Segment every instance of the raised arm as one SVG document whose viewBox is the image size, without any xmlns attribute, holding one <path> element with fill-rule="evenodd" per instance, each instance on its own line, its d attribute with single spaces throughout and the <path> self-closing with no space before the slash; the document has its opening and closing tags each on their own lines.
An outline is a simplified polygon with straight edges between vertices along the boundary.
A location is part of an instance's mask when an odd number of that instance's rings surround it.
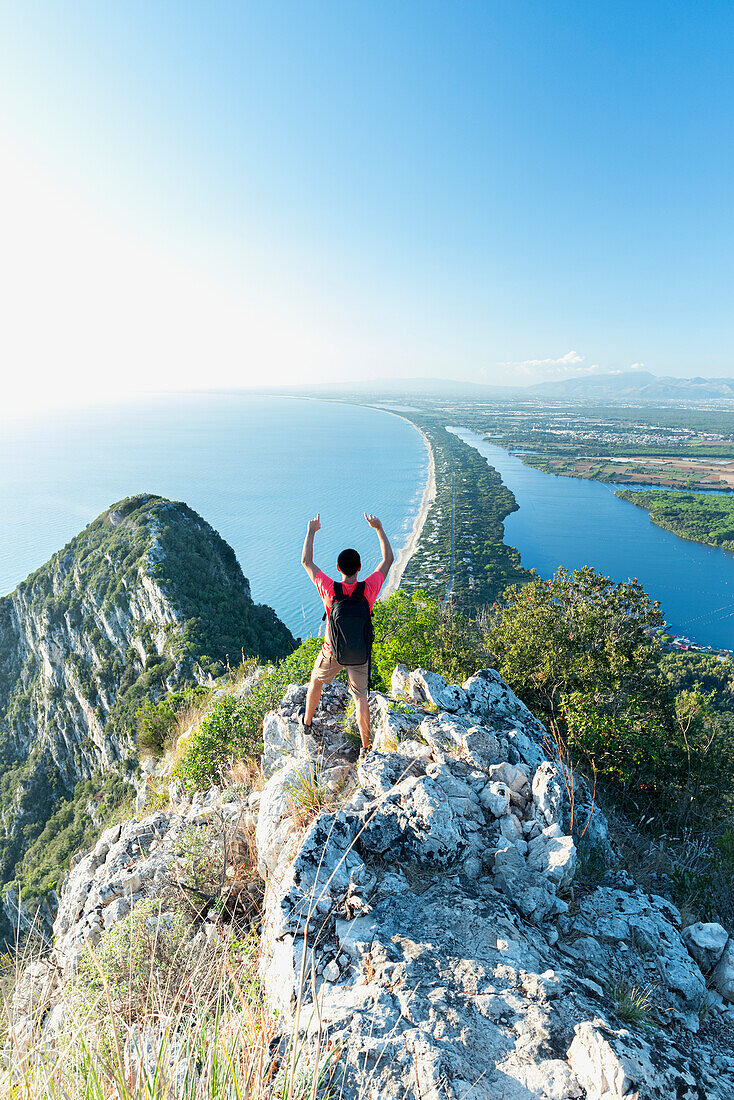
<svg viewBox="0 0 734 1100">
<path fill-rule="evenodd" d="M 384 531 L 381 521 L 374 515 L 365 513 L 364 516 L 369 525 L 376 531 L 380 543 L 380 547 L 382 554 L 382 559 L 377 569 L 382 573 L 383 579 L 386 579 L 394 559 L 393 552 L 389 541 Z"/>
<path fill-rule="evenodd" d="M 303 566 L 309 575 L 312 581 L 314 581 L 318 570 L 313 561 L 313 545 L 315 533 L 321 528 L 320 517 L 320 513 L 308 522 L 307 531 L 303 545 L 301 561 Z"/>
</svg>

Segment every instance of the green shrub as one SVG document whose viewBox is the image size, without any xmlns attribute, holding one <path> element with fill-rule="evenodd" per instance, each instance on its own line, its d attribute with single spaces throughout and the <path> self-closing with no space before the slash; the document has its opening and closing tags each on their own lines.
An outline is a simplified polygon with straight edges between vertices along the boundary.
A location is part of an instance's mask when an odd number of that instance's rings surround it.
<svg viewBox="0 0 734 1100">
<path fill-rule="evenodd" d="M 607 991 L 612 1000 L 614 1011 L 618 1018 L 626 1024 L 642 1028 L 648 1028 L 652 1026 L 652 1017 L 655 1007 L 654 994 L 655 990 L 652 985 L 637 986 L 621 979 L 614 981 L 607 986 Z"/>
<path fill-rule="evenodd" d="M 602 702 L 625 693 L 658 703 L 668 697 L 659 667 L 661 654 L 659 642 L 649 633 L 663 622 L 659 604 L 651 600 L 636 580 L 617 584 L 588 567 L 569 573 L 562 568 L 551 580 L 537 579 L 524 586 L 507 589 L 502 604 L 494 607 L 486 642 L 496 659 L 495 667 L 534 712 L 555 719 L 563 714 L 562 696 L 578 692 Z"/>
<path fill-rule="evenodd" d="M 135 720 L 138 750 L 143 755 L 150 755 L 158 757 L 162 754 L 176 728 L 179 716 L 189 707 L 199 705 L 204 702 L 210 693 L 208 688 L 196 686 L 173 693 L 156 703 L 147 698 L 135 714 Z"/>
<path fill-rule="evenodd" d="M 449 682 L 460 682 L 489 662 L 482 626 L 478 622 L 453 609 L 443 609 L 438 601 L 421 590 L 409 595 L 399 590 L 389 598 L 375 605 L 373 616 L 375 639 L 373 654 L 373 686 L 389 692 L 391 675 L 397 663 L 405 663 L 409 668 L 424 667 L 443 675 Z"/>
<path fill-rule="evenodd" d="M 307 679 L 323 640 L 316 638 L 304 640 L 297 650 L 276 666 L 269 666 L 261 679 L 248 696 L 239 699 L 230 694 L 221 699 L 193 733 L 186 749 L 176 768 L 176 774 L 190 790 L 199 789 L 219 780 L 223 769 L 235 758 L 256 758 L 262 750 L 262 722 L 265 714 L 279 703 L 288 685 L 294 682 L 300 683 Z"/>
<path fill-rule="evenodd" d="M 570 748 L 579 756 L 592 761 L 598 774 L 621 785 L 634 784 L 644 787 L 654 783 L 668 769 L 666 761 L 669 745 L 669 737 L 658 716 L 645 705 L 645 700 L 633 697 L 626 698 L 616 713 L 601 705 L 592 697 L 578 691 L 561 697 L 561 705 Z"/>
<path fill-rule="evenodd" d="M 521 588 L 508 588 L 502 605 L 493 608 L 487 639 L 496 667 L 525 703 L 566 741 L 575 759 L 592 763 L 597 777 L 628 808 L 668 826 L 706 829 L 731 815 L 734 781 L 734 716 L 723 709 L 731 684 L 728 664 L 712 660 L 684 662 L 664 656 L 659 643 L 660 609 L 636 581 L 614 583 L 587 566 L 570 574 L 562 569 L 550 580 L 537 579 Z M 704 693 L 694 675 L 704 671 L 711 691 Z"/>
<path fill-rule="evenodd" d="M 246 717 L 242 703 L 231 695 L 227 695 L 217 703 L 209 715 L 203 719 L 194 733 L 182 759 L 178 766 L 178 772 L 190 788 L 197 789 L 217 780 L 222 770 L 238 753 L 235 746 L 243 744 L 246 739 Z M 257 742 L 253 741 L 245 755 L 252 756 L 258 751 Z"/>
</svg>

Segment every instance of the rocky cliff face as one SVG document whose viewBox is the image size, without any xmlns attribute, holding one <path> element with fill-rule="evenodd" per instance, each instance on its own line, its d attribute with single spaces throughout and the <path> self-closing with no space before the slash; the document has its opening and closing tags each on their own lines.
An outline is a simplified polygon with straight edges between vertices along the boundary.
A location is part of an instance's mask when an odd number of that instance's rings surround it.
<svg viewBox="0 0 734 1100">
<path fill-rule="evenodd" d="M 484 669 L 458 687 L 426 671 L 397 668 L 391 697 L 374 693 L 371 699 L 375 748 L 362 763 L 344 730 L 347 693 L 338 682 L 325 690 L 313 735 L 307 737 L 295 716 L 306 689 L 296 684 L 264 722 L 263 790 L 240 803 L 214 789 L 181 804 L 174 789 L 172 810 L 107 832 L 71 873 L 61 897 L 53 956 L 31 971 L 16 993 L 15 1052 L 52 1046 L 64 1012 L 61 991 L 74 974 L 85 943 L 95 943 L 140 901 L 160 895 L 175 863 L 175 839 L 183 829 L 202 826 L 216 813 L 235 828 L 256 826 L 257 852 L 265 886 L 261 939 L 261 976 L 270 1004 L 280 1018 L 285 1042 L 273 1055 L 276 1080 L 290 1034 L 300 1035 L 299 1059 L 326 1062 L 339 1050 L 335 1091 L 346 1098 L 403 1096 L 417 1100 L 458 1100 L 466 1096 L 498 1100 L 730 1100 L 734 1095 L 734 941 L 720 925 L 688 925 L 669 898 L 645 893 L 617 860 L 604 819 L 577 781 L 574 831 L 570 830 L 570 777 L 549 753 L 545 731 L 496 673 Z M 171 1086 L 198 1073 L 188 1054 L 170 1062 Z M 581 872 L 578 840 L 588 822 L 581 851 L 594 853 L 600 872 L 595 881 Z M 301 813 L 305 781 L 323 807 L 308 824 Z M 630 1019 L 629 1002 L 633 990 L 649 995 L 638 1020 Z M 164 1031 L 147 1031 L 153 1066 Z"/>
<path fill-rule="evenodd" d="M 30 839 L 39 834 L 60 796 L 71 793 L 79 781 L 122 765 L 135 753 L 130 720 L 142 701 L 221 671 L 229 654 L 236 664 L 242 652 L 272 659 L 286 654 L 294 645 L 292 637 L 270 608 L 253 604 L 248 583 L 231 549 L 209 525 L 187 506 L 147 494 L 125 500 L 109 509 L 0 603 L 0 765 L 4 773 L 0 801 L 0 880 L 7 881 Z"/>
</svg>

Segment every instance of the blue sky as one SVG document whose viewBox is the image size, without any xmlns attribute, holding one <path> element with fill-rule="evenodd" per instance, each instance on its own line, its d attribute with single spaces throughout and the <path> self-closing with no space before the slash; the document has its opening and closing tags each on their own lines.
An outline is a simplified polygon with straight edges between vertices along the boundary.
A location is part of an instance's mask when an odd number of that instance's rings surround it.
<svg viewBox="0 0 734 1100">
<path fill-rule="evenodd" d="M 0 340 L 0 352 L 21 393 L 31 377 L 67 394 L 118 385 L 164 387 L 430 375 L 519 384 L 591 370 L 623 370 L 638 362 L 658 374 L 733 374 L 734 6 L 727 2 L 592 2 L 588 0 L 362 3 L 29 3 L 4 4 L 0 16 L 0 228 L 6 243 L 2 289 L 10 321 Z"/>
</svg>

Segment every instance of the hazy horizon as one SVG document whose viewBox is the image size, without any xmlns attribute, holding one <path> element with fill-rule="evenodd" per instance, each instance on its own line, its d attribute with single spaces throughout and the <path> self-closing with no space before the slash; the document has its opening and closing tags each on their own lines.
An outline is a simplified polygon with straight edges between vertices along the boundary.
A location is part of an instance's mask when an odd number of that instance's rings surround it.
<svg viewBox="0 0 734 1100">
<path fill-rule="evenodd" d="M 0 15 L 0 215 L 4 317 L 0 338 L 5 410 L 66 404 L 150 390 L 276 386 L 414 377 L 509 386 L 635 369 L 677 377 L 725 377 L 731 373 L 734 226 L 729 213 L 734 151 L 722 138 L 731 124 L 732 78 L 729 55 L 734 9 L 722 1 L 700 6 L 618 3 L 550 5 L 499 0 L 490 7 L 380 3 L 346 11 L 338 4 L 262 6 L 229 2 L 101 7 L 86 0 L 72 6 L 44 0 L 31 6 L 6 5 Z"/>
</svg>

